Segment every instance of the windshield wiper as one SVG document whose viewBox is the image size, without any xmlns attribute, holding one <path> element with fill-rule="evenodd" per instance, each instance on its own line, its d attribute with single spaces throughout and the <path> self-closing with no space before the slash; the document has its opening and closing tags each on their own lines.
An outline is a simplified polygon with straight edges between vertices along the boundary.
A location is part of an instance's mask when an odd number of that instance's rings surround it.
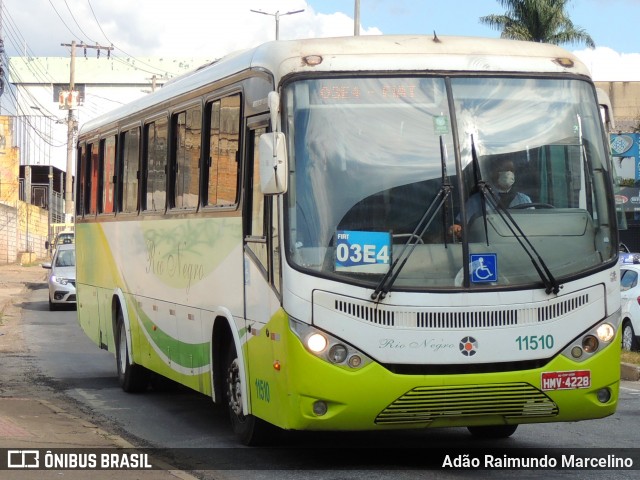
<svg viewBox="0 0 640 480">
<path fill-rule="evenodd" d="M 443 138 L 444 137 L 440 136 L 440 144 L 442 183 L 436 195 L 424 213 L 403 247 L 399 255 L 393 262 L 371 295 L 371 299 L 378 302 L 385 298 L 418 243 L 421 243 L 421 239 L 450 194 L 452 189 L 447 173 L 446 164 L 447 156 Z"/>
<path fill-rule="evenodd" d="M 580 114 L 576 114 L 577 119 L 579 143 L 581 159 L 582 161 L 585 174 L 585 195 L 587 212 L 588 211 L 591 215 L 593 211 L 592 198 L 592 180 L 592 171 L 589 164 L 584 142 L 582 130 L 582 123 Z"/>
<path fill-rule="evenodd" d="M 505 207 L 501 204 L 498 196 L 493 190 L 489 184 L 482 180 L 476 150 L 472 134 L 471 138 L 472 158 L 474 165 L 476 180 L 476 185 L 481 195 L 482 210 L 487 247 L 489 244 L 487 222 L 486 202 L 489 201 L 492 206 L 521 246 L 531 261 L 535 269 L 542 281 L 545 287 L 545 292 L 548 294 L 552 293 L 557 294 L 561 288 L 546 264 L 521 228 Z"/>
</svg>

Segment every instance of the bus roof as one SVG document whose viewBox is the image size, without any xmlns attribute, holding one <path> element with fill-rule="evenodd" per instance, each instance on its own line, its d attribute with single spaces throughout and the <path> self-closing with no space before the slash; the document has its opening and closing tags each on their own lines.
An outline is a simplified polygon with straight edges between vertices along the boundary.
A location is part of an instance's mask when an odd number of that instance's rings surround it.
<svg viewBox="0 0 640 480">
<path fill-rule="evenodd" d="M 170 81 L 157 91 L 86 123 L 81 130 L 81 134 L 126 116 L 164 102 L 178 95 L 192 91 L 216 81 L 250 69 L 266 70 L 272 74 L 276 85 L 290 74 L 302 72 L 353 72 L 362 71 L 419 73 L 427 71 L 438 72 L 517 72 L 540 73 L 571 73 L 589 77 L 589 71 L 577 57 L 560 47 L 548 44 L 500 39 L 427 35 L 383 35 L 322 38 L 268 42 L 254 48 L 232 53 L 210 64 Z M 321 63 L 306 61 L 312 57 Z"/>
</svg>

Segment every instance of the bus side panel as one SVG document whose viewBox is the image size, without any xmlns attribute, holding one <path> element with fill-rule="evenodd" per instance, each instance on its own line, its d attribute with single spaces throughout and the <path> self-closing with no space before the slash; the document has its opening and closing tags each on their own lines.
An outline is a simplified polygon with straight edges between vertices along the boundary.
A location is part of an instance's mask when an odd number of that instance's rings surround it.
<svg viewBox="0 0 640 480">
<path fill-rule="evenodd" d="M 105 312 L 100 310 L 100 299 L 99 286 L 112 285 L 116 282 L 111 277 L 113 262 L 109 262 L 107 256 L 100 254 L 108 249 L 107 242 L 99 225 L 94 223 L 77 223 L 76 228 L 76 252 L 77 260 L 76 264 L 77 306 L 77 315 L 80 326 L 95 344 L 115 353 L 114 344 L 105 340 L 114 336 L 112 331 L 106 332 L 102 330 L 105 324 L 100 315 L 110 315 L 110 308 Z"/>
<path fill-rule="evenodd" d="M 80 325 L 97 344 L 102 338 L 109 342 L 110 351 L 113 342 L 111 302 L 116 291 L 123 291 L 131 333 L 132 361 L 175 381 L 207 394 L 211 394 L 210 368 L 210 350 L 211 332 L 203 328 L 202 320 L 223 310 L 241 318 L 243 313 L 242 245 L 240 217 L 215 218 L 197 217 L 177 220 L 154 220 L 82 224 L 82 258 L 78 260 L 82 281 L 82 297 L 92 300 L 79 309 Z"/>
</svg>

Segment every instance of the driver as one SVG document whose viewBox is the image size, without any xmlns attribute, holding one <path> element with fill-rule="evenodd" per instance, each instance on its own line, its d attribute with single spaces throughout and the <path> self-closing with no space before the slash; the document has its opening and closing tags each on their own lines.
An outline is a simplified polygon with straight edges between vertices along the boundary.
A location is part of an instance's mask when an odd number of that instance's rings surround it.
<svg viewBox="0 0 640 480">
<path fill-rule="evenodd" d="M 493 191 L 497 195 L 500 204 L 505 208 L 512 208 L 519 205 L 532 203 L 529 196 L 520 192 L 513 188 L 516 179 L 514 165 L 511 160 L 504 158 L 498 158 L 490 164 L 489 175 L 489 182 Z M 466 211 L 470 223 L 477 217 L 482 215 L 482 193 L 478 192 L 470 197 L 466 203 Z M 462 228 L 459 223 L 455 223 L 450 227 L 449 232 L 453 237 L 461 238 Z M 493 208 L 490 202 L 486 202 L 487 212 L 493 212 Z M 459 222 L 459 214 L 455 221 Z"/>
</svg>

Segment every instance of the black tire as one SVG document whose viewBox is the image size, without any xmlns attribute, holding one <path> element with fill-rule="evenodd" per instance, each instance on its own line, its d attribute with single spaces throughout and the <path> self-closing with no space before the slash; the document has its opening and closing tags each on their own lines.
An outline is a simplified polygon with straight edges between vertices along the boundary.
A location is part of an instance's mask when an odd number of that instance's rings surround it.
<svg viewBox="0 0 640 480">
<path fill-rule="evenodd" d="M 235 434 L 242 444 L 249 446 L 256 446 L 269 444 L 277 433 L 277 429 L 268 423 L 252 415 L 244 415 L 242 407 L 242 394 L 243 390 L 242 381 L 240 375 L 240 366 L 235 348 L 232 343 L 227 352 L 224 371 L 225 376 L 224 385 L 224 394 L 232 428 Z"/>
<path fill-rule="evenodd" d="M 517 429 L 518 425 L 495 425 L 493 426 L 479 426 L 467 427 L 469 431 L 474 437 L 488 439 L 494 439 L 507 438 L 511 436 Z"/>
<path fill-rule="evenodd" d="M 49 311 L 57 311 L 58 309 L 58 305 L 53 303 L 49 297 Z"/>
<path fill-rule="evenodd" d="M 132 364 L 129 357 L 128 350 L 126 332 L 122 311 L 118 308 L 118 313 L 116 326 L 117 330 L 116 337 L 116 360 L 119 384 L 124 391 L 130 393 L 141 392 L 147 389 L 149 382 L 149 371 L 143 367 L 139 365 Z"/>
<path fill-rule="evenodd" d="M 640 348 L 636 334 L 630 321 L 628 320 L 624 320 L 622 328 L 622 349 L 628 351 L 636 351 Z"/>
</svg>

